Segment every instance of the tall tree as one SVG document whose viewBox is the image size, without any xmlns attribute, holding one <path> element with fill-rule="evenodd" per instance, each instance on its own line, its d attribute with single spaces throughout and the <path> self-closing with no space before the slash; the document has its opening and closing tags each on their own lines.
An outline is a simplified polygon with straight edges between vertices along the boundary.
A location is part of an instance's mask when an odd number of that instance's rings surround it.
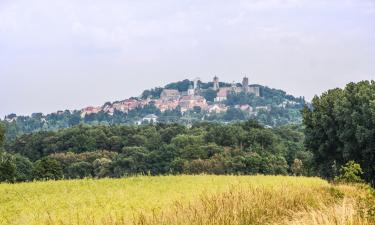
<svg viewBox="0 0 375 225">
<path fill-rule="evenodd" d="M 314 160 L 317 168 L 322 175 L 329 178 L 336 176 L 339 168 L 350 160 L 353 160 L 359 163 L 363 169 L 365 179 L 369 182 L 375 183 L 375 81 L 363 81 L 358 83 L 351 83 L 347 85 L 345 89 L 336 89 L 330 90 L 319 97 L 315 97 L 312 102 L 312 109 L 305 108 L 303 112 L 303 122 L 305 126 L 305 133 L 306 137 L 305 142 L 306 147 L 314 152 Z"/>
</svg>

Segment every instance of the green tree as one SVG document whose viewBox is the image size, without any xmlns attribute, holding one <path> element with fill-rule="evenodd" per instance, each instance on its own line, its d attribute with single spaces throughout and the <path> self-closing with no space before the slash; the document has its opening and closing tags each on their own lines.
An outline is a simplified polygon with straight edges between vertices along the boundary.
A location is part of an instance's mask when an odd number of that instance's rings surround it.
<svg viewBox="0 0 375 225">
<path fill-rule="evenodd" d="M 367 181 L 375 185 L 375 105 L 375 81 L 363 81 L 358 83 L 350 83 L 343 89 L 335 89 L 327 91 L 320 96 L 313 99 L 311 108 L 305 108 L 303 112 L 303 122 L 305 126 L 305 144 L 306 148 L 314 153 L 314 158 L 315 166 L 321 175 L 328 178 L 334 178 L 335 174 L 335 168 L 340 167 L 349 161 L 353 160 L 359 163 L 363 169 L 363 178 Z"/>
<path fill-rule="evenodd" d="M 93 162 L 94 172 L 95 176 L 99 178 L 108 177 L 111 175 L 111 171 L 110 170 L 112 162 L 110 159 L 106 158 L 100 158 L 102 159 L 97 159 Z"/>
<path fill-rule="evenodd" d="M 335 180 L 335 181 L 348 183 L 360 183 L 364 181 L 360 178 L 363 173 L 361 166 L 353 161 L 350 161 L 345 164 L 345 165 L 341 167 L 340 172 L 340 176 L 336 177 Z"/>
<path fill-rule="evenodd" d="M 20 182 L 28 181 L 32 180 L 33 176 L 33 165 L 31 161 L 29 159 L 18 154 L 17 154 L 15 155 L 14 156 L 14 163 L 16 167 L 15 181 Z"/>
<path fill-rule="evenodd" d="M 46 157 L 35 162 L 33 170 L 33 173 L 34 179 L 41 180 L 55 180 L 62 179 L 63 177 L 63 171 L 61 165 L 57 160 Z"/>
<path fill-rule="evenodd" d="M 1 151 L 3 146 L 5 135 L 5 128 L 4 124 L 0 122 L 0 151 Z"/>
<path fill-rule="evenodd" d="M 16 179 L 16 166 L 14 162 L 13 156 L 12 156 L 9 154 L 0 152 L 0 182 L 8 182 L 13 183 Z"/>
<path fill-rule="evenodd" d="M 80 162 L 72 163 L 68 168 L 68 177 L 73 178 L 78 178 L 91 177 L 93 174 L 93 166 L 91 163 L 82 161 Z"/>
</svg>

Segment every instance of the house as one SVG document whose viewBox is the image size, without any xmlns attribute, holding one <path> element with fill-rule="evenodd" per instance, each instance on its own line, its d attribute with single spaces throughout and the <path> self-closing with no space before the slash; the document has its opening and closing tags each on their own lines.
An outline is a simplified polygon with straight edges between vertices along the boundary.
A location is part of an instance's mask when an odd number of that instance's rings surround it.
<svg viewBox="0 0 375 225">
<path fill-rule="evenodd" d="M 184 96 L 180 99 L 179 104 L 180 108 L 181 106 L 181 111 L 185 112 L 183 111 L 191 110 L 195 107 L 201 107 L 199 108 L 204 109 L 207 107 L 207 103 L 205 98 L 201 96 Z"/>
<path fill-rule="evenodd" d="M 154 104 L 161 112 L 163 112 L 167 110 L 173 110 L 177 108 L 179 104 L 179 100 L 169 100 L 165 101 L 161 100 L 156 100 L 155 99 Z"/>
<path fill-rule="evenodd" d="M 181 96 L 179 91 L 174 89 L 164 89 L 160 95 L 160 98 L 163 100 L 176 100 L 180 98 L 180 96 Z"/>
<path fill-rule="evenodd" d="M 249 112 L 253 112 L 253 107 L 249 106 L 251 105 L 246 104 L 244 105 L 235 105 L 235 108 L 239 109 L 243 111 Z"/>
<path fill-rule="evenodd" d="M 220 88 L 215 99 L 213 100 L 216 102 L 221 102 L 227 100 L 227 97 L 229 89 L 227 88 Z"/>
<path fill-rule="evenodd" d="M 100 107 L 96 107 L 90 106 L 88 107 L 87 107 L 81 110 L 81 116 L 82 118 L 86 116 L 86 115 L 90 115 L 91 114 L 100 112 L 103 109 Z"/>
<path fill-rule="evenodd" d="M 214 105 L 209 105 L 206 110 L 207 110 L 208 113 L 217 113 L 226 112 L 228 108 L 225 105 L 221 104 L 212 104 Z"/>
<path fill-rule="evenodd" d="M 150 114 L 146 116 L 142 119 L 143 124 L 144 123 L 157 123 L 158 121 L 158 116 L 157 116 L 154 114 Z"/>
</svg>

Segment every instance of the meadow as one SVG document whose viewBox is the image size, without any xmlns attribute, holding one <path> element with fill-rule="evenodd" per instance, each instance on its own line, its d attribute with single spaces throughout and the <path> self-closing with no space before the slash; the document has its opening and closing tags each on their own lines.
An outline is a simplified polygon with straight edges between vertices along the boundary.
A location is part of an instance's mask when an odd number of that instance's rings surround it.
<svg viewBox="0 0 375 225">
<path fill-rule="evenodd" d="M 28 224 L 32 225 L 47 224 L 73 225 L 77 224 L 94 225 L 98 224 L 113 225 L 138 224 L 163 224 L 167 225 L 181 224 L 213 224 L 233 225 L 252 224 L 351 224 L 355 225 L 374 224 L 375 202 L 372 190 L 364 186 L 332 185 L 325 181 L 318 178 L 290 177 L 276 176 L 224 176 L 200 175 L 198 176 L 169 176 L 151 177 L 145 176 L 117 179 L 103 179 L 99 180 L 91 179 L 37 182 L 13 184 L 0 184 L 0 224 Z"/>
</svg>

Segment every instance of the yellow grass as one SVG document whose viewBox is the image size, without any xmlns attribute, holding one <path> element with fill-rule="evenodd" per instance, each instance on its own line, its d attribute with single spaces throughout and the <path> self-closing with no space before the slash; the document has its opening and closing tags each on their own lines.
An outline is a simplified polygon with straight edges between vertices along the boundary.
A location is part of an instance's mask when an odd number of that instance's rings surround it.
<svg viewBox="0 0 375 225">
<path fill-rule="evenodd" d="M 122 179 L 54 181 L 17 184 L 0 184 L 0 224 L 85 224 L 90 225 L 103 224 L 107 225 L 138 224 L 163 224 L 167 225 L 180 224 L 220 225 L 265 224 L 374 224 L 372 218 L 367 214 L 368 201 L 372 201 L 365 190 L 358 187 L 348 186 L 335 187 L 318 178 L 304 178 L 273 176 L 219 176 L 202 175 L 194 176 L 137 177 Z"/>
</svg>

